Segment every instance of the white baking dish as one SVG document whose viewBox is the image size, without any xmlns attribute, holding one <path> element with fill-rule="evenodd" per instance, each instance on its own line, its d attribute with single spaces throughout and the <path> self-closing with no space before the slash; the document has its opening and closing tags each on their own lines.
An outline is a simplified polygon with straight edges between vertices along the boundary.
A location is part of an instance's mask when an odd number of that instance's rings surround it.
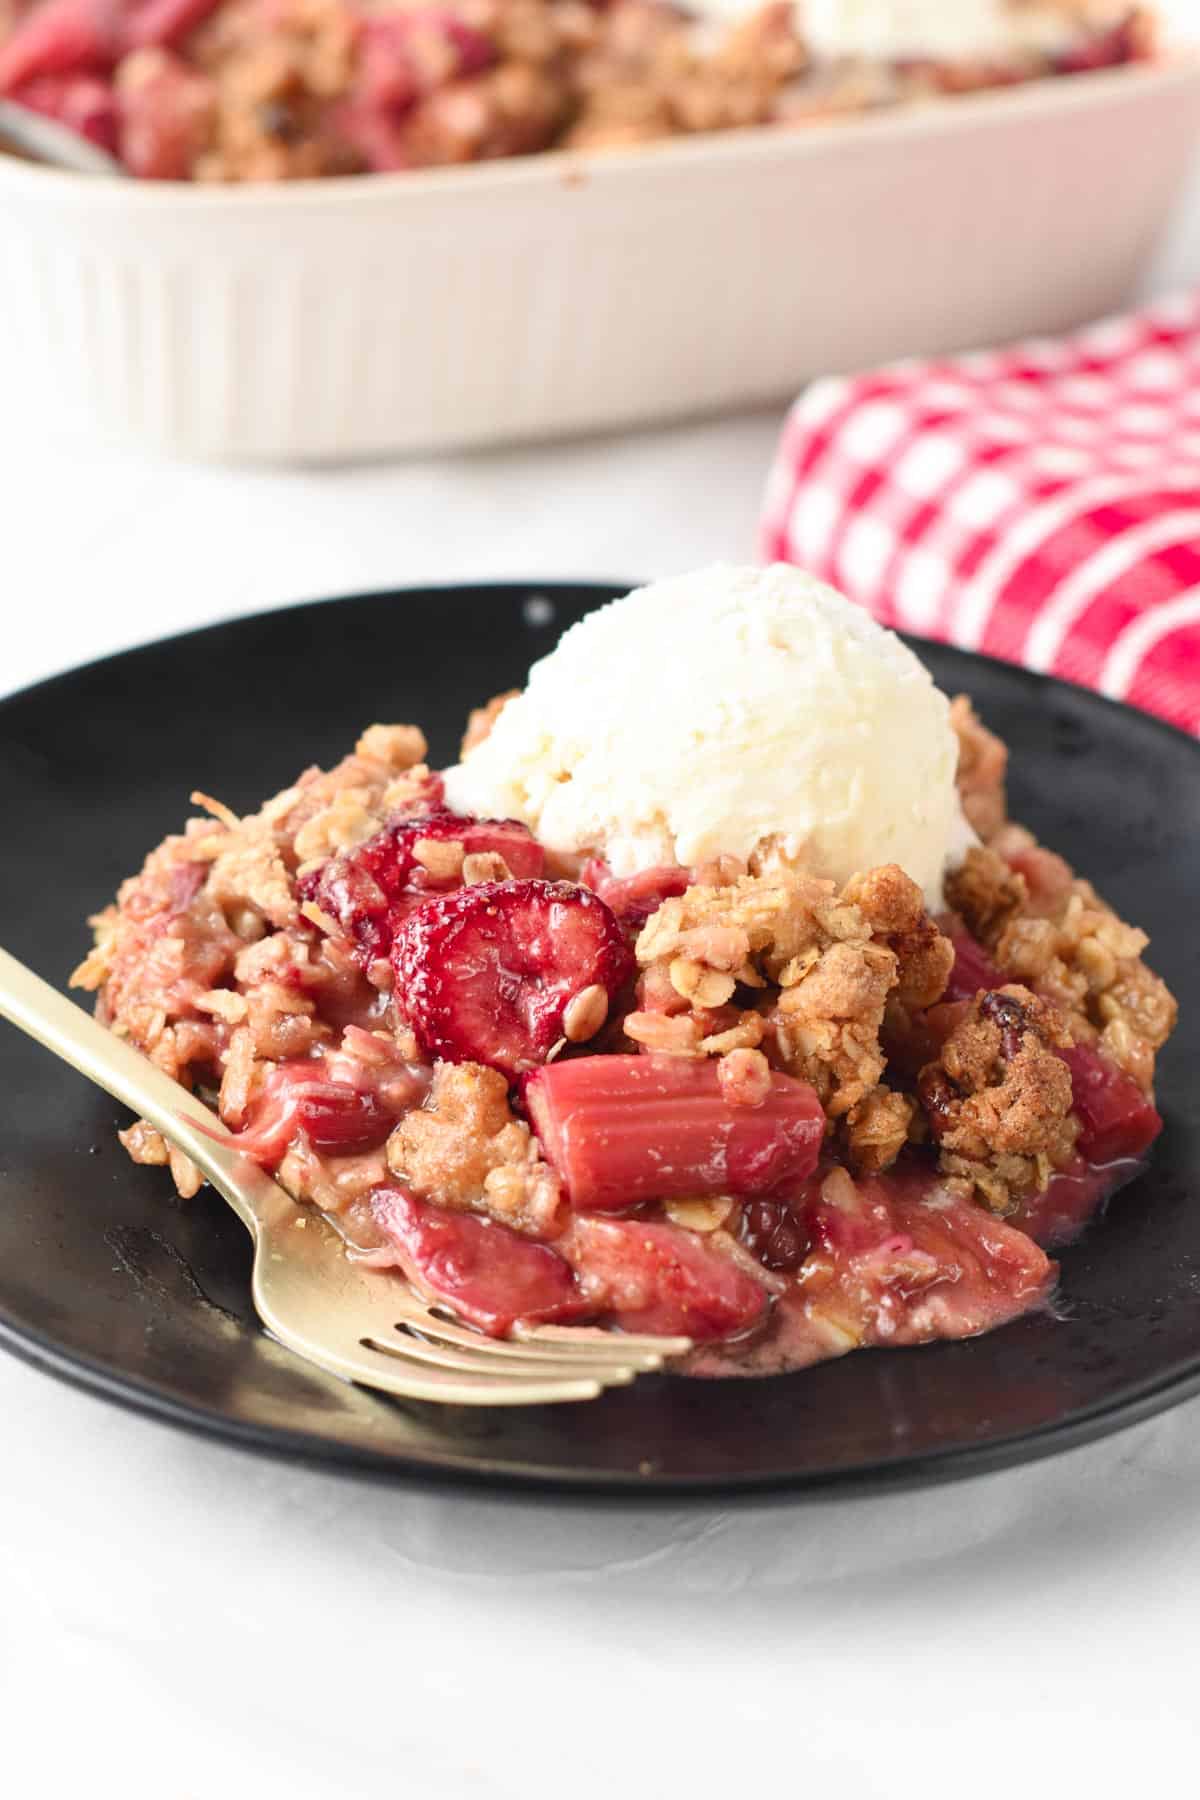
<svg viewBox="0 0 1200 1800">
<path fill-rule="evenodd" d="M 1063 328 L 1125 302 L 1169 214 L 1200 127 L 1200 65 L 1178 63 L 1062 80 L 794 133 L 763 130 L 588 157 L 557 154 L 468 168 L 271 187 L 197 188 L 66 176 L 0 157 L 0 371 L 10 428 L 18 405 L 108 439 L 219 458 L 322 459 L 467 445 L 619 426 L 786 396 L 812 374 Z"/>
</svg>

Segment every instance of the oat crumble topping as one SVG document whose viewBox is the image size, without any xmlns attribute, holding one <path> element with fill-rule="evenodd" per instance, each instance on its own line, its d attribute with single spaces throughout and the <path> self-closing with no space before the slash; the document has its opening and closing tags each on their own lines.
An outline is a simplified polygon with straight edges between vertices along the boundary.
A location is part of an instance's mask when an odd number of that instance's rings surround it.
<svg viewBox="0 0 1200 1800">
<path fill-rule="evenodd" d="M 730 857 L 625 884 L 635 910 L 622 928 L 578 874 L 547 887 L 543 851 L 520 825 L 448 815 L 419 730 L 375 724 L 333 770 L 312 769 L 252 815 L 197 793 L 203 814 L 161 845 L 93 923 L 96 943 L 73 980 L 96 994 L 99 1016 L 177 1079 L 215 1101 L 222 1119 L 296 1197 L 340 1218 L 354 1241 L 378 1242 L 374 1196 L 399 1193 L 437 1218 L 472 1218 L 565 1258 L 592 1304 L 635 1320 L 655 1283 L 622 1260 L 666 1254 L 654 1232 L 672 1230 L 702 1248 L 715 1318 L 751 1317 L 759 1305 L 795 1306 L 793 1273 L 803 1265 L 806 1359 L 877 1341 L 919 1341 L 947 1330 L 945 1308 L 914 1299 L 898 1325 L 873 1262 L 848 1276 L 845 1243 L 874 1230 L 911 1297 L 938 1280 L 943 1211 L 959 1235 L 1024 1220 L 1060 1178 L 1081 1179 L 1080 1143 L 1098 1127 L 1081 1109 L 1070 1057 L 1090 1053 L 1151 1095 L 1155 1057 L 1175 1025 L 1175 1000 L 1145 962 L 1146 934 L 1126 924 L 1060 859 L 1007 819 L 1004 748 L 961 699 L 954 704 L 962 803 L 982 841 L 947 879 L 947 914 L 931 919 L 918 888 L 895 864 L 864 870 L 837 888 L 768 841 L 747 864 Z M 507 902 L 527 893 L 536 934 L 569 928 L 581 973 L 564 987 L 538 1062 L 566 1093 L 584 1064 L 630 1083 L 642 1067 L 664 1106 L 721 1107 L 752 1132 L 809 1093 L 812 1113 L 788 1115 L 790 1132 L 817 1131 L 802 1229 L 781 1199 L 669 1190 L 648 1219 L 582 1215 L 558 1163 L 545 1104 L 518 1072 L 463 1055 L 427 1054 L 411 980 L 396 980 L 396 949 L 412 921 L 441 912 L 447 932 L 499 930 Z M 196 1193 L 200 1173 L 142 1120 L 119 1134 L 133 1162 L 169 1167 L 180 1195 Z M 615 1100 L 609 1142 L 635 1141 L 641 1115 Z M 375 932 L 394 905 L 396 942 L 355 934 L 360 910 Z M 473 714 L 468 736 L 479 742 L 508 696 Z M 1044 1290 L 1049 1265 L 1030 1264 L 1026 1305 Z M 923 1168 L 923 1198 L 906 1198 Z"/>
<path fill-rule="evenodd" d="M 819 57 L 810 52 L 797 8 L 772 0 L 724 27 L 661 0 L 445 0 L 428 6 L 349 0 L 200 0 L 125 17 L 131 0 L 114 0 L 114 20 L 99 38 L 89 0 L 4 0 L 0 7 L 0 93 L 82 131 L 143 178 L 228 182 L 269 182 L 458 164 L 560 148 L 593 151 L 755 126 L 793 130 L 870 111 L 1154 58 L 1160 52 L 1154 8 L 1103 4 L 1075 17 L 1063 49 L 1035 53 L 1016 48 L 1000 61 Z"/>
</svg>

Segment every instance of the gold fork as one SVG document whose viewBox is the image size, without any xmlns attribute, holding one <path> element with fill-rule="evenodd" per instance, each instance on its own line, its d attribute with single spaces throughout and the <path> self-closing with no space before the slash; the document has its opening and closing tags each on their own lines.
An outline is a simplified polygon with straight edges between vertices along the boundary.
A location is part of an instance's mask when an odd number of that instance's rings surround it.
<svg viewBox="0 0 1200 1800">
<path fill-rule="evenodd" d="M 262 1322 L 278 1341 L 334 1375 L 407 1398 L 472 1406 L 533 1405 L 592 1399 L 608 1387 L 624 1385 L 692 1348 L 689 1339 L 629 1335 L 575 1327 L 531 1327 L 504 1341 L 487 1338 L 455 1322 L 448 1309 L 428 1304 L 397 1273 L 373 1270 L 348 1258 L 343 1241 L 319 1213 L 296 1202 L 256 1164 L 235 1150 L 221 1121 L 190 1092 L 0 948 L 0 1014 L 151 1123 L 197 1165 L 245 1223 L 255 1245 L 251 1295 Z"/>
</svg>

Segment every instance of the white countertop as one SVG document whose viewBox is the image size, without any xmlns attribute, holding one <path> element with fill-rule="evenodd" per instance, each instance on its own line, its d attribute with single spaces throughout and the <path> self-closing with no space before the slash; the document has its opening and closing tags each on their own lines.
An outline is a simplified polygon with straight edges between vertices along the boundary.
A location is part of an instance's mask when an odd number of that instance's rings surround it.
<svg viewBox="0 0 1200 1800">
<path fill-rule="evenodd" d="M 761 1507 L 709 1504 L 666 1510 L 445 1496 L 361 1483 L 256 1459 L 117 1411 L 1 1357 L 0 1779 L 17 1800 L 120 1794 L 123 1800 L 392 1800 L 540 1800 L 541 1796 L 720 1799 L 761 1789 L 896 1800 L 1170 1790 L 1190 1793 L 1196 1738 L 1194 1622 L 1200 1614 L 1200 1404 L 1049 1463 L 918 1494 Z M 750 553 L 758 493 L 778 420 L 760 416 L 627 439 L 347 471 L 245 474 L 143 463 L 46 441 L 7 408 L 0 488 L 4 495 L 4 690 L 138 639 L 290 599 L 436 578 L 643 576 Z M 1200 274 L 1200 184 L 1152 286 Z"/>
</svg>

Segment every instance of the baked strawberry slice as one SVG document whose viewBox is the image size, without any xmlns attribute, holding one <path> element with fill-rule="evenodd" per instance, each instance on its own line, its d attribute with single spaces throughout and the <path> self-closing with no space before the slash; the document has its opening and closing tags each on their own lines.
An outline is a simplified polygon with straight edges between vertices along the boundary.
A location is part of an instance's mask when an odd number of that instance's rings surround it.
<svg viewBox="0 0 1200 1800">
<path fill-rule="evenodd" d="M 508 1335 L 517 1321 L 530 1323 L 569 1322 L 596 1310 L 580 1291 L 570 1265 L 551 1248 L 521 1237 L 501 1224 L 467 1213 L 450 1211 L 418 1200 L 399 1187 L 376 1188 L 371 1197 L 372 1214 L 407 1278 L 428 1298 L 443 1301 L 460 1317 L 492 1336 Z"/>
<path fill-rule="evenodd" d="M 596 894 L 579 885 L 531 880 L 476 884 L 428 901 L 397 926 L 392 951 L 396 993 L 426 1053 L 448 1061 L 483 1063 L 514 1077 L 541 1064 L 564 1035 L 564 1012 L 573 997 L 598 987 L 610 1001 L 631 974 L 633 960 L 617 920 Z"/>
<path fill-rule="evenodd" d="M 602 1055 L 559 1061 L 525 1078 L 522 1097 L 547 1158 L 561 1176 L 572 1204 L 580 1211 L 620 1211 L 650 1199 L 727 1195 L 747 1199 L 797 1187 L 815 1168 L 825 1129 L 825 1115 L 813 1088 L 789 1076 L 774 1072 L 767 1098 L 758 1106 L 734 1105 L 723 1096 L 716 1062 L 677 1057 Z"/>
<path fill-rule="evenodd" d="M 1076 1148 L 1089 1163 L 1101 1165 L 1142 1156 L 1161 1132 L 1163 1123 L 1160 1113 L 1132 1079 L 1090 1046 L 1078 1044 L 1059 1053 L 1072 1072 L 1073 1106 L 1083 1126 Z"/>
<path fill-rule="evenodd" d="M 668 898 L 682 896 L 694 880 L 690 869 L 672 865 L 657 866 L 623 878 L 616 877 L 604 861 L 594 858 L 586 864 L 582 873 L 584 883 L 598 893 L 619 920 L 629 928 L 640 928 Z"/>
<path fill-rule="evenodd" d="M 341 1156 L 358 1155 L 382 1146 L 400 1116 L 371 1086 L 360 1086 L 329 1080 L 321 1059 L 281 1063 L 267 1079 L 262 1096 L 256 1105 L 248 1128 L 233 1136 L 237 1149 L 265 1167 L 275 1169 L 294 1139 L 303 1134 L 312 1149 L 321 1155 Z"/>
<path fill-rule="evenodd" d="M 576 1269 L 582 1290 L 600 1313 L 632 1332 L 688 1336 L 698 1341 L 740 1336 L 764 1319 L 768 1303 L 766 1290 L 727 1256 L 706 1246 L 697 1235 L 667 1223 L 580 1216 L 559 1244 Z"/>
<path fill-rule="evenodd" d="M 427 892 L 457 884 L 460 877 L 448 875 L 422 864 L 418 853 L 421 845 L 461 845 L 464 856 L 490 854 L 501 856 L 513 878 L 540 878 L 545 864 L 545 851 L 524 825 L 514 820 L 478 819 L 458 815 L 444 808 L 388 828 L 396 863 L 387 880 Z"/>
<path fill-rule="evenodd" d="M 431 895 L 459 885 L 461 874 L 454 872 L 458 845 L 464 856 L 491 853 L 501 856 L 512 876 L 539 877 L 544 866 L 544 851 L 524 826 L 514 821 L 476 820 L 441 808 L 419 816 L 397 818 L 357 848 L 338 854 L 302 878 L 298 885 L 301 898 L 312 902 L 336 922 L 364 965 L 388 954 L 398 918 Z M 449 852 L 442 873 L 438 873 L 437 846 L 445 846 Z M 420 860 L 418 849 L 430 865 Z"/>
</svg>

